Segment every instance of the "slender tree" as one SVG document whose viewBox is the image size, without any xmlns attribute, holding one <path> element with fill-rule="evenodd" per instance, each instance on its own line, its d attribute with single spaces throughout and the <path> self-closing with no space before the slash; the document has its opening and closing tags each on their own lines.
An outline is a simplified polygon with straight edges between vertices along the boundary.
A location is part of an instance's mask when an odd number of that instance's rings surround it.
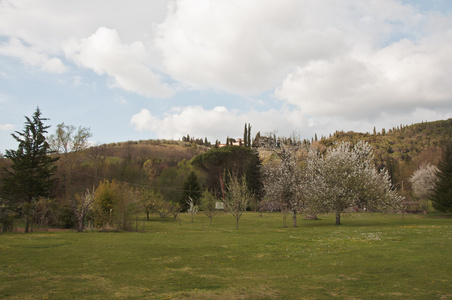
<svg viewBox="0 0 452 300">
<path fill-rule="evenodd" d="M 253 200 L 253 194 L 249 191 L 245 175 L 240 178 L 229 173 L 229 177 L 230 179 L 227 184 L 227 195 L 224 202 L 225 208 L 227 212 L 231 213 L 236 220 L 236 229 L 240 228 L 239 227 L 239 221 L 243 213 L 245 212 L 248 205 Z"/>
<path fill-rule="evenodd" d="M 207 190 L 203 192 L 203 193 L 200 200 L 201 200 L 201 208 L 203 213 L 208 217 L 210 221 L 210 225 L 212 225 L 212 218 L 221 211 L 217 209 L 216 208 L 216 202 L 219 200 L 214 196 L 215 195 Z"/>
<path fill-rule="evenodd" d="M 199 210 L 199 206 L 194 204 L 196 203 L 194 201 L 191 197 L 188 197 L 187 202 L 188 207 L 187 212 L 191 214 L 191 222 L 193 223 L 194 216 Z"/>
<path fill-rule="evenodd" d="M 243 142 L 245 147 L 249 146 L 247 144 L 248 133 L 247 128 L 247 124 L 245 123 L 244 129 Z"/>
<path fill-rule="evenodd" d="M 6 150 L 5 157 L 11 160 L 11 168 L 5 169 L 9 176 L 4 179 L 3 190 L 6 196 L 16 204 L 16 206 L 20 206 L 25 217 L 25 232 L 28 233 L 30 224 L 30 220 L 33 212 L 33 203 L 37 200 L 39 196 L 49 196 L 49 192 L 55 181 L 53 177 L 56 171 L 55 161 L 59 158 L 51 156 L 50 146 L 46 140 L 45 135 L 49 126 L 45 126 L 44 123 L 47 119 L 42 117 L 41 110 L 37 108 L 31 119 L 27 116 L 24 129 L 22 132 L 17 131 L 11 135 L 19 143 L 18 150 Z"/>
<path fill-rule="evenodd" d="M 251 127 L 249 123 L 248 122 L 247 137 L 247 147 L 250 148 L 251 148 L 252 145 L 251 140 Z"/>
</svg>

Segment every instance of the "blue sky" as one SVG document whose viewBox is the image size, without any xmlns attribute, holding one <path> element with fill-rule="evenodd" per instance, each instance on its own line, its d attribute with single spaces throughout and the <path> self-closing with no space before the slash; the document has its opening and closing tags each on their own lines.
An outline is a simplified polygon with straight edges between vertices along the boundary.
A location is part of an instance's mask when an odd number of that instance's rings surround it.
<svg viewBox="0 0 452 300">
<path fill-rule="evenodd" d="M 178 139 L 187 134 L 213 141 L 242 135 L 244 123 L 251 123 L 253 135 L 258 131 L 288 136 L 294 133 L 303 138 L 330 134 L 337 130 L 371 132 L 375 126 L 379 130 L 405 124 L 452 118 L 452 108 L 452 2 L 448 0 L 387 0 L 373 1 L 351 0 L 283 0 L 233 0 L 133 1 L 122 1 L 0 0 L 0 152 L 18 147 L 10 133 L 23 129 L 24 116 L 30 116 L 38 105 L 51 126 L 49 134 L 61 123 L 91 128 L 93 144 L 157 138 Z"/>
</svg>

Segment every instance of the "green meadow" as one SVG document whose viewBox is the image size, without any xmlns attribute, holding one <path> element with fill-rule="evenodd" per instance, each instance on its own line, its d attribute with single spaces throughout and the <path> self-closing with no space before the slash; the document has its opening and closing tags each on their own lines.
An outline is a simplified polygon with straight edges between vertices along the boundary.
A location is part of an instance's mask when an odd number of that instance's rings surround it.
<svg viewBox="0 0 452 300">
<path fill-rule="evenodd" d="M 69 231 L 36 231 L 30 234 L 18 233 L 0 234 L 0 299 L 323 299 L 327 298 L 348 299 L 452 299 L 452 218 L 438 215 L 416 215 L 344 214 L 340 226 L 334 225 L 334 215 L 321 215 L 319 220 L 299 220 L 298 228 L 284 227 L 281 213 L 245 213 L 240 220 L 240 230 L 235 230 L 235 219 L 227 214 L 214 217 L 212 226 L 203 214 L 196 215 L 192 224 L 189 214 L 183 214 L 180 220 L 153 218 L 145 223 L 145 233 L 142 219 L 137 222 L 138 232 L 107 232 L 91 231 L 80 233 Z"/>
</svg>

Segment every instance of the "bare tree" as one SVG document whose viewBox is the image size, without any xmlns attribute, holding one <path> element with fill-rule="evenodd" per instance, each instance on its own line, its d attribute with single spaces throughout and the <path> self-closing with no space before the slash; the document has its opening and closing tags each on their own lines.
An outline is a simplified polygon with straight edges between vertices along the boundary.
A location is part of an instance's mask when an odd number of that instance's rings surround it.
<svg viewBox="0 0 452 300">
<path fill-rule="evenodd" d="M 174 216 L 172 217 L 175 219 L 177 219 L 180 214 L 181 210 L 181 204 L 175 201 L 170 201 L 168 202 L 167 202 L 169 213 Z M 179 220 L 180 222 L 180 217 Z"/>
<path fill-rule="evenodd" d="M 107 157 L 107 146 L 104 144 L 96 144 L 91 147 L 88 152 L 88 155 L 94 164 L 95 172 L 94 176 L 97 178 L 99 174 L 98 173 L 99 169 L 103 166 L 105 161 Z"/>
<path fill-rule="evenodd" d="M 86 149 L 88 145 L 88 140 L 92 135 L 89 128 L 76 127 L 72 125 L 66 125 L 63 123 L 57 125 L 56 131 L 47 138 L 51 147 L 52 151 L 60 155 L 60 159 L 58 163 L 58 191 L 59 197 L 63 197 L 69 201 L 74 197 L 75 192 L 83 191 L 85 187 L 78 186 L 79 180 L 76 179 L 76 175 L 73 171 L 75 166 L 73 164 L 76 158 L 75 154 L 80 151 Z"/>
<path fill-rule="evenodd" d="M 236 220 L 236 228 L 239 229 L 239 221 L 243 213 L 245 212 L 248 205 L 252 200 L 253 196 L 248 187 L 245 175 L 240 178 L 236 176 L 229 174 L 230 181 L 226 183 L 227 191 L 226 196 L 224 200 L 225 209 L 230 213 L 231 213 Z"/>
<path fill-rule="evenodd" d="M 88 147 L 88 140 L 92 135 L 90 128 L 82 127 L 77 128 L 72 125 L 65 125 L 63 121 L 63 123 L 57 125 L 56 132 L 48 137 L 49 143 L 52 150 L 59 154 L 63 154 L 65 158 L 65 162 L 69 161 L 68 160 L 68 154 L 71 152 L 77 152 L 84 149 Z"/>
<path fill-rule="evenodd" d="M 202 194 L 200 201 L 201 201 L 201 208 L 203 212 L 210 220 L 210 225 L 212 225 L 212 218 L 220 212 L 216 207 L 216 202 L 218 201 L 214 195 L 210 192 L 206 190 Z"/>
</svg>

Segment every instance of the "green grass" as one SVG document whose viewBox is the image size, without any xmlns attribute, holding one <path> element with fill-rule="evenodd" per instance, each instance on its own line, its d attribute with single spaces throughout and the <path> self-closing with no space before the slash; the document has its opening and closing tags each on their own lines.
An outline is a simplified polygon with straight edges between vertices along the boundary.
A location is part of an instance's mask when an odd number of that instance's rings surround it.
<svg viewBox="0 0 452 300">
<path fill-rule="evenodd" d="M 156 218 L 146 223 L 146 233 L 54 232 L 14 233 L 0 234 L 0 298 L 5 299 L 251 299 L 323 299 L 327 298 L 352 299 L 452 299 L 452 219 L 431 215 L 390 215 L 368 214 L 344 214 L 341 227 L 334 225 L 334 216 L 321 216 L 321 220 L 300 220 L 298 228 L 283 228 L 281 215 L 245 213 L 240 221 L 240 228 L 236 231 L 233 217 L 229 215 L 215 216 L 211 227 L 206 216 L 199 214 L 191 224 L 189 215 L 183 214 L 181 225 L 172 219 L 163 222 Z M 143 229 L 140 221 L 138 228 Z"/>
</svg>

